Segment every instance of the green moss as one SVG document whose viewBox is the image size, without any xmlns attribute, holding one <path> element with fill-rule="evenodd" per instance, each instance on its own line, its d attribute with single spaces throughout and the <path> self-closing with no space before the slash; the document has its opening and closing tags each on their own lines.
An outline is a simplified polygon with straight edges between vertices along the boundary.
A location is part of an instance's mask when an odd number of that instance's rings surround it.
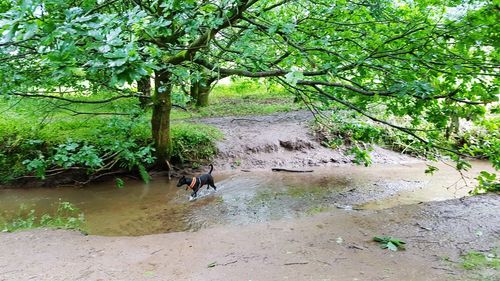
<svg viewBox="0 0 500 281">
<path fill-rule="evenodd" d="M 320 197 L 325 195 L 330 192 L 327 188 L 323 187 L 315 186 L 311 187 L 307 186 L 308 187 L 292 187 L 288 188 L 286 194 L 291 197 L 294 198 L 317 197 Z"/>
<path fill-rule="evenodd" d="M 490 253 L 470 252 L 463 256 L 462 257 L 462 264 L 463 268 L 469 270 L 485 268 L 491 268 L 496 270 L 500 269 L 500 258 L 496 254 Z"/>
<path fill-rule="evenodd" d="M 306 214 L 311 216 L 314 215 L 331 210 L 331 208 L 329 207 L 318 205 L 320 206 L 314 206 L 307 210 L 306 213 Z"/>
<path fill-rule="evenodd" d="M 285 190 L 281 191 L 276 191 L 268 190 L 258 191 L 252 199 L 252 203 L 257 203 L 268 202 L 285 197 L 296 199 L 307 199 L 316 198 L 324 196 L 329 193 L 329 189 L 322 187 L 290 187 Z"/>
</svg>

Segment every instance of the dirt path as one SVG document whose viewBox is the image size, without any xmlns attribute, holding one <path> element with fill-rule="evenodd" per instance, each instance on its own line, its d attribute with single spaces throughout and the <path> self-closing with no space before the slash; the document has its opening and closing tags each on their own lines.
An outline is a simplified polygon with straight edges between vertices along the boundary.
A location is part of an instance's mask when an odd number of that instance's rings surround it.
<svg viewBox="0 0 500 281">
<path fill-rule="evenodd" d="M 490 195 L 457 200 L 430 203 L 376 211 L 349 211 L 339 210 L 307 218 L 241 226 L 221 226 L 196 232 L 163 234 L 137 237 L 112 237 L 84 236 L 77 232 L 57 230 L 40 230 L 0 234 L 0 280 L 194 280 L 469 280 L 473 277 L 460 268 L 458 255 L 471 250 L 490 251 L 495 247 L 499 247 L 500 229 L 500 196 Z M 407 251 L 391 252 L 381 249 L 371 241 L 372 235 L 392 235 L 408 241 Z M 496 271 L 488 273 L 491 280 L 500 277 Z"/>
</svg>

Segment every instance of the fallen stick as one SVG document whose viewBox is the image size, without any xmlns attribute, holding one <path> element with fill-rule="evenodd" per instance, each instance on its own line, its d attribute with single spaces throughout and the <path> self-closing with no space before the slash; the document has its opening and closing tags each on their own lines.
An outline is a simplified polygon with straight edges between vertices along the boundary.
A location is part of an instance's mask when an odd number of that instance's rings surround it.
<svg viewBox="0 0 500 281">
<path fill-rule="evenodd" d="M 293 169 L 277 168 L 272 168 L 272 171 L 277 172 L 281 171 L 286 172 L 303 173 L 309 172 L 313 172 L 313 170 L 297 170 Z"/>
<path fill-rule="evenodd" d="M 308 262 L 292 262 L 291 263 L 287 263 L 283 264 L 287 266 L 288 265 L 299 265 L 308 264 Z"/>
</svg>

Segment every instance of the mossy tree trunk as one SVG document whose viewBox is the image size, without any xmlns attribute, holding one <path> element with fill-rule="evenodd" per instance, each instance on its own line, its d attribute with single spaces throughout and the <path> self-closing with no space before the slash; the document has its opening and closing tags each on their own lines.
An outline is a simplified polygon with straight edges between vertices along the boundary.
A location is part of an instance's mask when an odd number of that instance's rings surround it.
<svg viewBox="0 0 500 281">
<path fill-rule="evenodd" d="M 208 78 L 200 80 L 200 81 L 193 82 L 190 89 L 190 95 L 194 102 L 197 107 L 203 107 L 208 106 L 209 102 L 209 95 L 211 90 L 211 86 L 213 82 L 217 80 L 216 78 L 212 77 L 208 77 Z"/>
<path fill-rule="evenodd" d="M 190 94 L 197 107 L 203 107 L 208 106 L 209 102 L 209 93 L 210 95 L 211 85 L 207 82 L 209 81 L 197 81 L 192 84 L 190 90 Z"/>
<path fill-rule="evenodd" d="M 151 91 L 151 78 L 148 76 L 143 78 L 137 82 L 138 93 L 139 91 L 143 97 L 139 98 L 140 103 L 140 107 L 144 109 L 150 103 Z"/>
<path fill-rule="evenodd" d="M 155 77 L 155 94 L 153 98 L 153 109 L 151 122 L 152 126 L 152 134 L 155 147 L 157 160 L 156 165 L 160 168 L 164 168 L 169 169 L 169 161 L 172 154 L 172 146 L 170 130 L 170 115 L 172 104 L 171 98 L 172 88 L 172 84 L 170 80 L 172 74 L 166 70 L 156 72 Z"/>
</svg>

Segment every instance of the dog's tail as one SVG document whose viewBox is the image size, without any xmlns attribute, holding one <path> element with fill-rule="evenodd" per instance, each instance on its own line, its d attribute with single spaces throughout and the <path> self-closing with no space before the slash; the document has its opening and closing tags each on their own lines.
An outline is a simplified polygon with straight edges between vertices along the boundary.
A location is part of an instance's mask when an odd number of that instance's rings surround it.
<svg viewBox="0 0 500 281">
<path fill-rule="evenodd" d="M 210 172 L 209 170 L 208 174 L 212 174 L 211 173 L 213 169 L 213 165 L 212 164 L 208 165 L 210 166 Z"/>
</svg>

